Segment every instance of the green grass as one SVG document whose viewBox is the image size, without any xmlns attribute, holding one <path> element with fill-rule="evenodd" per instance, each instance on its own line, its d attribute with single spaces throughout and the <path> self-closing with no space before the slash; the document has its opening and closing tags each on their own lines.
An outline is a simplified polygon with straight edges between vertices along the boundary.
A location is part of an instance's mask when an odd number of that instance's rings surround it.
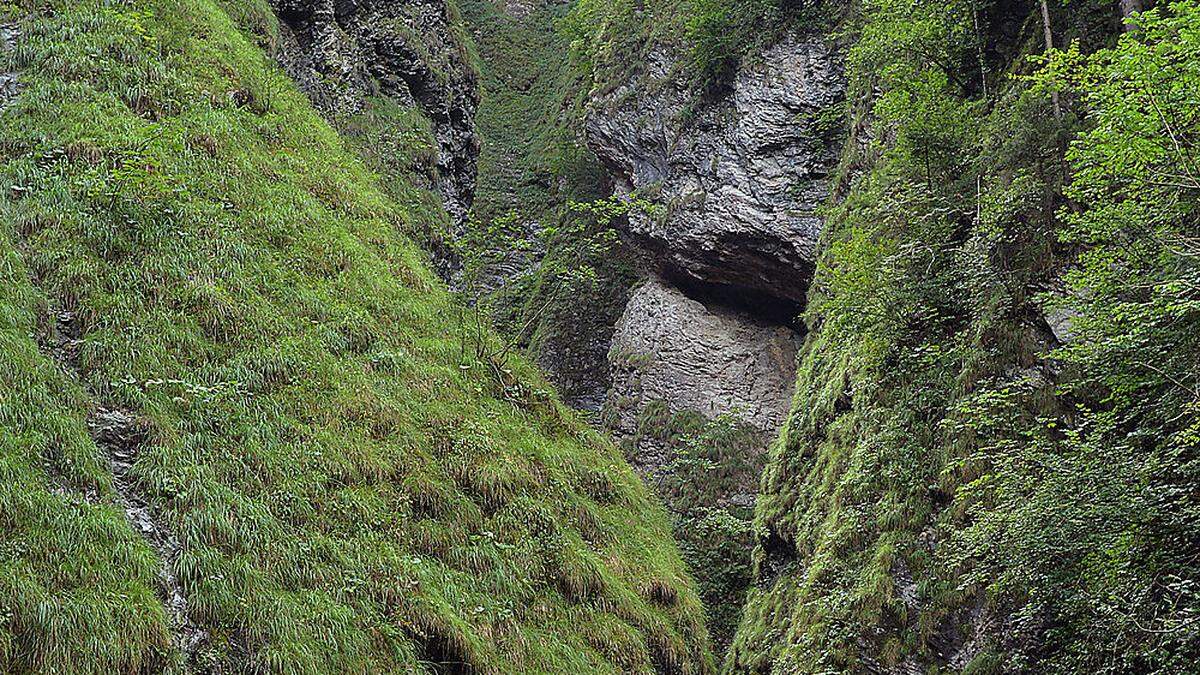
<svg viewBox="0 0 1200 675">
<path fill-rule="evenodd" d="M 671 413 L 665 401 L 650 401 L 638 413 L 638 428 L 635 436 L 622 439 L 628 454 L 636 452 L 637 444 L 650 439 L 666 451 L 668 458 L 657 486 L 672 517 L 675 532 L 705 608 L 710 635 L 719 654 L 727 649 L 736 631 L 747 592 L 752 582 L 753 507 L 735 504 L 732 496 L 755 493 L 769 438 L 731 415 L 709 420 L 694 411 Z"/>
<path fill-rule="evenodd" d="M 530 358 L 562 369 L 551 373 L 564 397 L 575 402 L 604 388 L 604 358 L 595 345 L 597 331 L 611 330 L 618 319 L 635 278 L 630 251 L 619 245 L 605 245 L 602 252 L 582 252 L 588 241 L 608 235 L 609 224 L 570 208 L 571 203 L 591 203 L 610 196 L 609 177 L 584 141 L 584 89 L 568 57 L 568 44 L 556 28 L 572 5 L 543 2 L 518 20 L 492 0 L 467 0 L 461 3 L 463 18 L 479 49 L 481 78 L 481 103 L 476 119 L 481 142 L 478 188 L 468 230 L 461 242 L 465 258 L 487 275 L 520 256 L 529 269 L 508 278 L 485 299 L 502 331 L 516 336 Z M 566 283 L 562 278 L 565 272 L 591 271 L 592 283 Z M 508 223 L 515 232 L 498 237 L 496 225 Z"/>
<path fill-rule="evenodd" d="M 674 545 L 666 516 L 613 448 L 564 409 L 530 365 L 475 363 L 459 343 L 451 301 L 408 237 L 439 221 L 426 198 L 400 199 L 381 185 L 226 12 L 240 3 L 209 0 L 26 0 L 20 49 L 2 58 L 21 72 L 25 90 L 0 122 L 0 495 L 0 669 L 9 672 L 154 672 L 184 669 L 161 598 L 158 555 L 124 518 L 103 452 L 88 433 L 86 419 L 98 406 L 132 412 L 148 432 L 130 475 L 135 489 L 181 546 L 172 566 L 190 603 L 190 618 L 212 635 L 195 656 L 197 667 L 254 672 L 453 672 L 457 660 L 477 672 L 707 672 L 712 666 L 700 607 Z M 81 341 L 78 359 L 55 359 L 55 318 L 65 311 L 76 317 Z"/>
</svg>

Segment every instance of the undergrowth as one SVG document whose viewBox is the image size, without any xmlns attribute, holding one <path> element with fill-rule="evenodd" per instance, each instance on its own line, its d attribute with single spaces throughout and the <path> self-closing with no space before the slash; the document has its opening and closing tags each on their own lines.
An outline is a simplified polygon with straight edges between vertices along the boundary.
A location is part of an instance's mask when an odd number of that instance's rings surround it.
<svg viewBox="0 0 1200 675">
<path fill-rule="evenodd" d="M 1044 61 L 1043 15 L 1038 3 L 872 1 L 860 3 L 847 26 L 853 131 L 828 219 L 806 317 L 810 332 L 801 356 L 794 409 L 764 474 L 755 522 L 757 577 L 726 667 L 733 672 L 1187 672 L 1200 649 L 1200 596 L 1196 592 L 1196 491 L 1196 427 L 1195 179 L 1165 180 L 1194 172 L 1185 151 L 1195 139 L 1197 7 L 1188 1 L 1148 13 L 1143 29 L 1122 34 L 1116 3 L 1047 3 L 1052 40 L 1073 47 Z M 1066 309 L 1066 334 L 1047 320 Z"/>
<path fill-rule="evenodd" d="M 635 278 L 631 251 L 619 241 L 611 224 L 624 213 L 600 213 L 598 209 L 621 204 L 610 199 L 609 177 L 583 139 L 585 91 L 568 57 L 568 44 L 556 28 L 572 5 L 540 2 L 526 15 L 515 17 L 491 0 L 463 1 L 463 17 L 473 34 L 481 56 L 482 88 L 478 122 L 481 145 L 478 190 L 468 229 L 459 244 L 465 263 L 463 292 L 496 320 L 500 329 L 535 362 L 543 364 L 563 397 L 576 407 L 595 411 L 607 386 L 606 345 Z"/>
<path fill-rule="evenodd" d="M 813 30 L 839 11 L 827 3 L 785 0 L 579 0 L 560 24 L 561 31 L 570 38 L 576 65 L 598 94 L 604 95 L 635 81 L 641 94 L 664 84 L 647 77 L 647 66 L 665 55 L 671 59 L 668 75 L 695 89 L 696 94 L 717 94 L 727 91 L 739 65 L 775 42 L 789 29 L 798 26 Z"/>
</svg>

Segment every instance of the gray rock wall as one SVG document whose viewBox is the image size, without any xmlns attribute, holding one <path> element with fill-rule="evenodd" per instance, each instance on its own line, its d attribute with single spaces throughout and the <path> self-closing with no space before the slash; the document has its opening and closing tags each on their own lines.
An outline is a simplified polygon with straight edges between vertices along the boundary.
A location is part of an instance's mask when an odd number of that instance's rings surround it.
<svg viewBox="0 0 1200 675">
<path fill-rule="evenodd" d="M 667 402 L 671 408 L 695 411 L 710 419 L 729 413 L 763 432 L 775 432 L 788 412 L 795 371 L 795 359 L 799 344 L 797 334 L 789 328 L 763 322 L 735 309 L 701 303 L 659 278 L 653 278 L 635 290 L 617 326 L 610 352 L 614 368 L 614 393 Z M 630 419 L 621 426 L 630 431 Z"/>
<path fill-rule="evenodd" d="M 665 403 L 670 413 L 695 412 L 710 419 L 731 413 L 761 432 L 764 448 L 782 423 L 790 403 L 795 353 L 800 337 L 789 328 L 806 297 L 822 227 L 818 209 L 828 197 L 829 176 L 839 155 L 845 82 L 840 54 L 826 34 L 792 32 L 739 68 L 722 96 L 700 95 L 677 63 L 682 57 L 663 48 L 653 49 L 644 73 L 592 101 L 586 127 L 588 143 L 609 169 L 620 192 L 633 192 L 666 208 L 659 213 L 632 218 L 623 227 L 629 239 L 644 250 L 657 277 L 635 294 L 617 328 L 609 358 L 613 385 L 608 402 L 609 420 L 619 437 L 638 439 L 632 460 L 652 475 L 672 459 L 635 428 L 650 406 Z M 706 302 L 689 299 L 683 289 Z"/>
<path fill-rule="evenodd" d="M 729 94 L 720 101 L 699 103 L 689 83 L 676 73 L 672 57 L 660 51 L 652 54 L 647 73 L 641 80 L 623 85 L 594 103 L 587 125 L 589 143 L 625 191 L 635 191 L 668 207 L 663 216 L 631 219 L 627 233 L 656 256 L 669 273 L 702 282 L 749 288 L 796 302 L 804 301 L 822 221 L 815 212 L 828 195 L 828 175 L 837 159 L 836 129 L 829 128 L 845 89 L 840 58 L 824 36 L 786 37 L 738 71 Z"/>
<path fill-rule="evenodd" d="M 799 338 L 790 328 L 769 324 L 736 309 L 701 303 L 661 279 L 652 278 L 634 292 L 613 336 L 609 358 L 612 383 L 608 401 L 608 421 L 618 438 L 638 439 L 633 461 L 646 475 L 657 475 L 672 459 L 657 438 L 639 429 L 644 411 L 651 405 L 664 404 L 669 412 L 691 411 L 711 420 L 728 414 L 762 434 L 764 441 L 775 434 L 788 412 L 793 386 Z"/>
<path fill-rule="evenodd" d="M 445 0 L 271 0 L 281 23 L 281 40 L 276 57 L 318 108 L 330 118 L 359 112 L 369 97 L 376 95 L 390 96 L 402 105 L 416 106 L 431 120 L 437 140 L 436 183 L 446 208 L 460 226 L 466 220 L 475 192 L 479 143 L 475 129 L 475 116 L 479 103 L 478 78 L 466 55 L 466 50 Z"/>
</svg>

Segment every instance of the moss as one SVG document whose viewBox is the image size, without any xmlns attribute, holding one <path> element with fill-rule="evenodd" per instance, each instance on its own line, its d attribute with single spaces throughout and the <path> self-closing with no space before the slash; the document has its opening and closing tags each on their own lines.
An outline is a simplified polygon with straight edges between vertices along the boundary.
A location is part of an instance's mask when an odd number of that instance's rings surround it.
<svg viewBox="0 0 1200 675">
<path fill-rule="evenodd" d="M 660 661 L 694 673 L 712 669 L 700 607 L 671 539 L 666 516 L 614 450 L 556 401 L 513 397 L 456 343 L 451 300 L 408 237 L 444 219 L 421 199 L 397 200 L 262 53 L 254 26 L 235 25 L 262 3 L 148 0 L 134 9 L 122 1 L 23 2 L 22 40 L 13 60 L 25 88 L 0 121 L 5 190 L 0 245 L 0 669 L 10 672 L 154 672 L 183 666 L 172 621 L 160 599 L 160 565 L 169 564 L 189 603 L 190 619 L 209 634 L 192 656 L 196 668 L 296 672 L 437 671 L 441 662 L 464 662 L 478 672 L 647 671 Z M 101 406 L 134 414 L 150 430 L 121 486 L 87 424 Z M 131 489 L 180 546 L 169 561 L 129 524 L 119 504 Z M 531 390 L 546 388 L 528 363 L 511 360 L 512 378 Z M 651 579 L 671 585 L 679 601 L 667 606 L 644 588 Z M 580 508 L 588 514 L 587 539 L 580 536 Z"/>
<path fill-rule="evenodd" d="M 653 468 L 653 479 L 673 518 L 675 532 L 705 608 L 709 630 L 717 650 L 722 653 L 730 645 L 741 616 L 743 602 L 752 581 L 753 520 L 753 490 L 763 464 L 764 435 L 733 416 L 710 420 L 692 411 L 673 413 L 665 401 L 640 401 L 634 434 L 622 440 L 628 456 L 647 444 L 664 450 L 664 465 Z"/>
<path fill-rule="evenodd" d="M 1055 119 L 1044 91 L 1031 90 L 1026 80 L 989 73 L 989 95 L 982 93 L 972 5 L 915 11 L 905 3 L 880 2 L 861 6 L 843 29 L 852 41 L 848 77 L 860 110 L 847 111 L 860 142 L 848 143 L 827 221 L 807 310 L 808 337 L 802 350 L 793 410 L 765 470 L 756 514 L 756 579 L 725 668 L 734 671 L 786 673 L 913 667 L 930 670 L 1053 670 L 1049 655 L 1058 637 L 1032 637 L 1012 627 L 1035 613 L 1031 596 L 1049 597 L 1057 587 L 1044 578 L 1018 577 L 1004 557 L 988 560 L 966 541 L 1000 536 L 996 529 L 979 530 L 975 518 L 989 519 L 1006 454 L 1018 447 L 1051 462 L 1054 428 L 1069 419 L 1071 403 L 1057 397 L 1046 353 L 1050 347 L 1034 291 L 1053 283 L 1065 252 L 1054 245 L 1064 177 L 1060 140 L 1071 133 L 1072 118 Z M 1010 60 L 1002 65 L 1015 75 L 1029 66 L 1010 45 L 1034 45 L 1040 18 L 1032 7 L 1022 35 L 1007 35 L 1006 17 L 980 14 L 984 32 Z M 941 71 L 913 51 L 915 45 L 935 45 Z M 1040 523 L 1006 521 L 1006 526 L 1040 539 Z M 1076 645 L 1092 650 L 1091 637 L 1077 636 Z M 1070 36 L 1081 21 L 1067 21 Z"/>
<path fill-rule="evenodd" d="M 563 32 L 569 37 L 576 66 L 588 80 L 595 95 L 611 98 L 624 84 L 638 84 L 610 102 L 618 105 L 625 96 L 652 96 L 656 89 L 682 82 L 691 87 L 695 95 L 681 115 L 686 124 L 708 103 L 726 93 L 737 70 L 746 61 L 750 61 L 794 27 L 829 34 L 844 8 L 836 3 L 811 3 L 774 0 L 650 0 L 641 3 L 624 0 L 578 0 L 562 25 Z M 671 58 L 669 73 L 651 75 L 646 65 L 657 61 L 664 53 Z"/>
</svg>

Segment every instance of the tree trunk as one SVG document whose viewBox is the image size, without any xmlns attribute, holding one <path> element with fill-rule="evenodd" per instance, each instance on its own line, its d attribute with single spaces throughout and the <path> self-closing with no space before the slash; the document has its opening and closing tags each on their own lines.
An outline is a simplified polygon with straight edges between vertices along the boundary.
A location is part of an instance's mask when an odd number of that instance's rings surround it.
<svg viewBox="0 0 1200 675">
<path fill-rule="evenodd" d="M 1050 18 L 1048 7 L 1047 0 L 1041 0 L 1040 4 L 1043 23 L 1043 27 L 1045 46 L 1045 50 L 1047 54 L 1054 49 Z M 1059 93 L 1052 90 L 1051 95 L 1054 114 L 1056 119 L 1061 120 L 1062 114 Z M 1128 0 L 1136 2 L 1137 0 Z"/>
<path fill-rule="evenodd" d="M 986 61 L 984 51 L 984 39 L 980 28 L 979 15 L 979 11 L 977 7 L 973 7 L 972 11 L 975 33 L 978 63 L 980 70 L 983 93 L 985 99 L 989 98 Z"/>
<path fill-rule="evenodd" d="M 1129 31 L 1135 30 L 1135 25 L 1130 22 L 1131 16 L 1144 10 L 1144 5 L 1143 0 L 1119 0 L 1120 9 L 1124 20 L 1123 22 L 1124 30 Z"/>
</svg>

